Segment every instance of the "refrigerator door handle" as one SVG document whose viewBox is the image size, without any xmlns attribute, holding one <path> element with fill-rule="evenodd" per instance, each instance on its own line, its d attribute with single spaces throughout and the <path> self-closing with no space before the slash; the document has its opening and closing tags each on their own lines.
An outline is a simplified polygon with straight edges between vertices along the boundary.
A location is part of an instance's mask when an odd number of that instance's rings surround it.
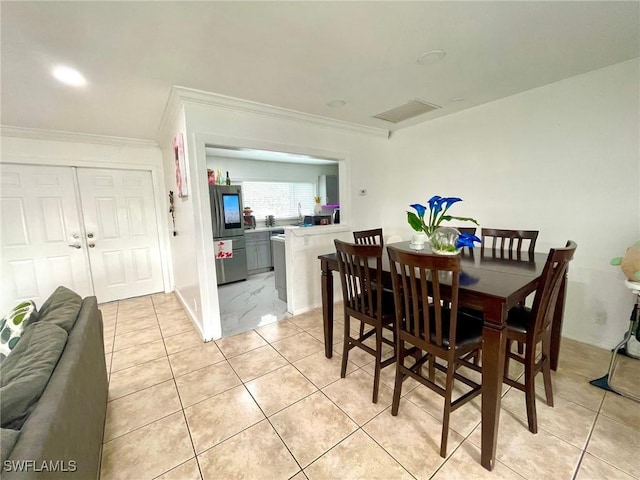
<svg viewBox="0 0 640 480">
<path fill-rule="evenodd" d="M 219 192 L 217 190 L 213 190 L 212 199 L 214 215 L 214 228 L 213 237 L 222 237 L 221 218 L 221 209 Z"/>
</svg>

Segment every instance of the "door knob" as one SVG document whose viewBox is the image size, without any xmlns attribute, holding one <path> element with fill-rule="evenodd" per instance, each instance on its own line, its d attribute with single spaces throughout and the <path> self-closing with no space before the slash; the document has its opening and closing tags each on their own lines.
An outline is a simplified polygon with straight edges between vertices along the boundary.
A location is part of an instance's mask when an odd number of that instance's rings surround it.
<svg viewBox="0 0 640 480">
<path fill-rule="evenodd" d="M 94 248 L 95 246 L 95 244 L 93 243 L 89 243 L 88 246 L 90 248 Z"/>
<path fill-rule="evenodd" d="M 82 248 L 81 245 L 77 244 L 69 244 L 68 246 L 76 249 L 80 249 Z"/>
</svg>

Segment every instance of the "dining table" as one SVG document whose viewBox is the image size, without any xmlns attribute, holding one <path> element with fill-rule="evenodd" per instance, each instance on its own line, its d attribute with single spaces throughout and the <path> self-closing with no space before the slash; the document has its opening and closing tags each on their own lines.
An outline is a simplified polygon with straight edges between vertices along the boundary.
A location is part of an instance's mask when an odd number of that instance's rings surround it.
<svg viewBox="0 0 640 480">
<path fill-rule="evenodd" d="M 482 312 L 484 323 L 482 335 L 482 393 L 481 432 L 481 465 L 491 471 L 495 463 L 500 412 L 502 383 L 506 350 L 506 321 L 509 309 L 524 302 L 526 297 L 535 292 L 549 253 L 498 253 L 487 250 L 465 248 L 459 253 L 461 260 L 460 284 L 458 295 L 459 305 Z M 335 251 L 318 256 L 321 267 L 321 278 L 325 355 L 329 359 L 333 355 L 334 300 L 333 272 L 338 270 L 338 261 Z M 566 290 L 566 274 L 554 310 L 554 318 L 552 324 L 550 362 L 552 370 L 557 370 Z M 389 260 L 385 245 L 382 260 L 382 281 L 384 287 L 392 288 Z M 391 244 L 401 250 L 421 254 L 432 254 L 428 245 L 422 250 L 413 250 L 409 241 Z"/>
</svg>

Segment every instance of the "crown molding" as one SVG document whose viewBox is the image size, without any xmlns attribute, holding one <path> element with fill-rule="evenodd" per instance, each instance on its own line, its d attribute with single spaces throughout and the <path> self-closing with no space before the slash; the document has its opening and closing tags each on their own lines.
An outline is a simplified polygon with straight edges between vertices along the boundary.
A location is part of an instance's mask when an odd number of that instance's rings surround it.
<svg viewBox="0 0 640 480">
<path fill-rule="evenodd" d="M 104 136 L 91 134 L 28 128 L 0 125 L 0 136 L 5 137 L 14 137 L 43 140 L 107 145 L 111 146 L 141 148 L 157 148 L 158 144 L 152 140 L 146 140 L 121 137 Z"/>
<path fill-rule="evenodd" d="M 388 138 L 389 133 L 387 129 L 365 126 L 305 113 L 288 109 L 237 98 L 179 86 L 173 86 L 169 97 L 157 135 L 158 144 L 160 143 L 166 128 L 173 122 L 181 106 L 185 103 L 198 104 L 235 111 L 254 114 L 312 125 L 359 133 L 379 137 Z"/>
</svg>

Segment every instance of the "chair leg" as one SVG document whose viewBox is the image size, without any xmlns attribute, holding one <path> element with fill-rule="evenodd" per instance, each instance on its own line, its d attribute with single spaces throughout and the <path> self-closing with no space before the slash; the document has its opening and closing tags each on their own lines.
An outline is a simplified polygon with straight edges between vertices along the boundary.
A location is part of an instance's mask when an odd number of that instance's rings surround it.
<svg viewBox="0 0 640 480">
<path fill-rule="evenodd" d="M 451 405 L 455 368 L 455 364 L 453 361 L 448 363 L 445 390 L 444 405 L 443 422 L 441 438 L 441 442 L 440 457 L 446 458 L 450 414 L 451 412 Z"/>
<path fill-rule="evenodd" d="M 554 406 L 553 399 L 552 381 L 551 377 L 550 368 L 550 340 L 543 340 L 542 349 L 542 363 L 542 371 L 544 383 L 545 393 L 547 404 L 548 406 L 553 407 Z"/>
<path fill-rule="evenodd" d="M 428 377 L 430 381 L 434 382 L 435 380 L 435 356 L 431 355 L 427 362 L 428 364 Z"/>
<path fill-rule="evenodd" d="M 525 363 L 525 396 L 527 412 L 528 426 L 530 431 L 535 434 L 537 433 L 537 418 L 535 400 L 535 372 L 533 367 L 534 359 L 533 354 L 527 355 L 532 359 Z"/>
<path fill-rule="evenodd" d="M 343 352 L 341 370 L 341 378 L 345 378 L 346 374 L 348 359 L 349 348 L 350 328 L 350 316 L 345 314 L 344 325 L 344 331 Z"/>
<path fill-rule="evenodd" d="M 517 342 L 517 350 L 520 355 L 522 355 L 524 352 L 524 344 L 520 342 Z"/>
<path fill-rule="evenodd" d="M 379 385 L 381 368 L 382 344 L 382 329 L 380 325 L 375 326 L 376 331 L 375 335 L 376 343 L 376 348 L 375 361 L 374 374 L 373 403 L 377 403 L 378 397 Z"/>
<path fill-rule="evenodd" d="M 508 339 L 506 341 L 506 350 L 505 354 L 504 371 L 503 375 L 505 378 L 509 378 L 509 369 L 510 353 L 512 344 L 512 340 Z"/>
<path fill-rule="evenodd" d="M 393 395 L 392 408 L 391 412 L 393 416 L 397 416 L 398 412 L 403 380 L 403 374 L 400 366 L 404 364 L 404 342 L 397 341 L 396 346 L 396 368 L 394 388 Z"/>
</svg>

